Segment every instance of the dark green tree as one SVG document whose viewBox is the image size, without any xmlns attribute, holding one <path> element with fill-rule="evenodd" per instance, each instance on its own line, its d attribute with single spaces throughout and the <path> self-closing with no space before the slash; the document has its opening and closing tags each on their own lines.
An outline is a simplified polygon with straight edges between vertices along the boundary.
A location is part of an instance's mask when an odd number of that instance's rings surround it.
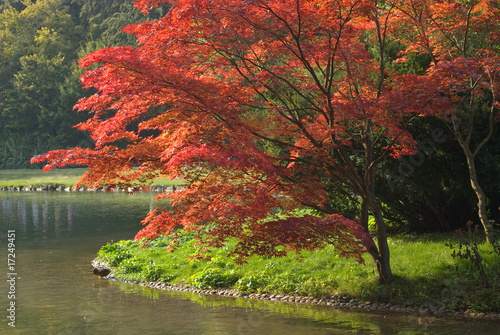
<svg viewBox="0 0 500 335">
<path fill-rule="evenodd" d="M 0 37 L 2 44 L 0 51 L 0 74 L 1 78 L 0 91 L 0 139 L 2 144 L 0 164 L 1 168 L 27 166 L 30 156 L 48 148 L 63 147 L 79 142 L 83 135 L 73 130 L 72 126 L 82 118 L 72 111 L 72 107 L 81 95 L 81 91 L 76 93 L 68 81 L 78 82 L 78 76 L 72 73 L 77 61 L 79 45 L 83 32 L 68 13 L 68 6 L 57 0 L 43 0 L 35 3 L 25 2 L 26 8 L 19 11 L 10 6 L 0 14 Z M 17 153 L 14 160 L 11 156 L 13 151 Z M 72 89 L 73 93 L 67 92 L 68 87 Z"/>
</svg>

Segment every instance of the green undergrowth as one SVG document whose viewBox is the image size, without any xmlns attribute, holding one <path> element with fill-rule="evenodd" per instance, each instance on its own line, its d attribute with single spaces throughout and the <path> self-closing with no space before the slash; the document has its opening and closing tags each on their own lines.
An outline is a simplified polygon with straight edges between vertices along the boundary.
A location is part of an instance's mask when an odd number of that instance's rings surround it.
<svg viewBox="0 0 500 335">
<path fill-rule="evenodd" d="M 87 170 L 86 168 L 65 168 L 61 169 L 55 169 L 45 173 L 42 169 L 22 169 L 0 170 L 0 187 L 9 186 L 17 187 L 30 185 L 32 186 L 44 184 L 55 184 L 69 186 L 74 185 Z M 179 185 L 183 184 L 183 180 L 171 180 L 167 178 L 162 178 L 154 181 L 154 185 L 163 185 L 167 186 L 174 185 Z"/>
<path fill-rule="evenodd" d="M 500 311 L 500 274 L 496 265 L 500 264 L 500 254 L 493 252 L 492 246 L 482 242 L 478 244 L 478 250 L 488 263 L 484 268 L 490 280 L 485 284 L 469 260 L 451 257 L 453 250 L 458 250 L 458 241 L 450 235 L 398 236 L 390 237 L 391 261 L 394 279 L 390 284 L 380 284 L 377 279 L 375 268 L 369 256 L 365 253 L 365 266 L 352 259 L 339 258 L 333 246 L 311 252 L 303 252 L 303 261 L 298 261 L 294 254 L 281 258 L 254 256 L 245 264 L 236 266 L 234 258 L 228 256 L 232 245 L 211 251 L 211 261 L 196 260 L 188 257 L 198 251 L 191 234 L 182 233 L 182 242 L 174 252 L 165 251 L 170 238 L 161 237 L 151 242 L 148 247 L 141 247 L 141 242 L 125 240 L 103 246 L 98 254 L 98 258 L 107 262 L 115 269 L 116 276 L 125 280 L 168 282 L 174 284 L 186 284 L 203 289 L 231 288 L 248 293 L 275 293 L 308 296 L 319 298 L 335 295 L 347 296 L 361 301 L 382 302 L 413 306 L 432 306 L 450 311 L 467 310 L 478 312 Z"/>
</svg>

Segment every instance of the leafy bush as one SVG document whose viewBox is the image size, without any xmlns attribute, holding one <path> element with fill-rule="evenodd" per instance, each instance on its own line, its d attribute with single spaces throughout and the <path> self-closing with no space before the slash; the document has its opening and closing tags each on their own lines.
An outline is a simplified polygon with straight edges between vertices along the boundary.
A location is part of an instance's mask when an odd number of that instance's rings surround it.
<svg viewBox="0 0 500 335">
<path fill-rule="evenodd" d="M 212 289 L 225 287 L 229 287 L 235 284 L 238 280 L 239 276 L 232 271 L 224 271 L 221 269 L 214 268 L 210 268 L 200 272 L 196 274 L 191 278 L 191 282 L 193 286 L 203 289 Z"/>
<path fill-rule="evenodd" d="M 333 288 L 332 286 L 337 285 L 314 278 L 309 278 L 302 283 L 298 288 L 297 293 L 301 295 L 313 297 L 317 298 L 324 297 L 330 294 Z"/>
<path fill-rule="evenodd" d="M 278 275 L 274 277 L 274 278 L 270 283 L 264 290 L 271 292 L 276 292 L 293 294 L 298 293 L 298 289 L 300 285 L 303 280 L 303 278 L 294 274 L 290 274 L 287 272 Z"/>
<path fill-rule="evenodd" d="M 138 257 L 134 257 L 132 258 L 126 259 L 122 262 L 121 263 L 119 268 L 120 272 L 124 274 L 133 273 L 139 273 L 143 271 L 143 261 L 137 258 Z"/>
<path fill-rule="evenodd" d="M 263 272 L 252 275 L 248 275 L 241 278 L 235 283 L 234 288 L 242 292 L 248 293 L 261 292 L 263 291 L 265 287 L 269 285 L 270 279 L 268 275 Z"/>
<path fill-rule="evenodd" d="M 132 255 L 128 248 L 136 243 L 130 240 L 123 240 L 116 243 L 111 244 L 109 242 L 100 249 L 98 253 L 99 258 L 107 261 L 109 265 L 115 267 L 120 265 L 123 261 L 132 257 Z"/>
<path fill-rule="evenodd" d="M 157 281 L 163 278 L 164 272 L 165 272 L 163 268 L 157 265 L 152 262 L 148 263 L 143 269 L 144 278 L 148 281 Z"/>
<path fill-rule="evenodd" d="M 459 244 L 457 249 L 450 243 L 445 244 L 453 250 L 452 257 L 454 259 L 467 261 L 465 263 L 465 271 L 468 275 L 477 277 L 485 287 L 491 287 L 496 283 L 497 283 L 500 276 L 500 267 L 497 263 L 488 261 L 488 257 L 484 253 L 480 251 L 480 245 L 485 242 L 478 239 L 479 226 L 475 226 L 475 230 L 473 232 L 471 228 L 473 224 L 470 220 L 467 225 L 468 227 L 468 231 L 465 235 L 460 229 L 456 234 Z M 490 255 L 495 255 L 497 260 L 500 255 L 500 243 L 494 237 L 494 241 L 491 245 Z M 456 270 L 459 274 L 459 265 L 456 265 Z"/>
</svg>

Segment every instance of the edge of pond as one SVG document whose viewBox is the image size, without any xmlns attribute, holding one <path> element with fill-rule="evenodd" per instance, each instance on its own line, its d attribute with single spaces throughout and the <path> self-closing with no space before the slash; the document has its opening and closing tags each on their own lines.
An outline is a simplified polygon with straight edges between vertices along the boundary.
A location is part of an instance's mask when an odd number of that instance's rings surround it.
<svg viewBox="0 0 500 335">
<path fill-rule="evenodd" d="M 114 187 L 91 187 L 83 186 L 79 187 L 69 186 L 61 184 L 40 184 L 36 185 L 14 186 L 4 186 L 0 187 L 0 191 L 23 192 L 32 192 L 39 191 L 37 192 L 48 191 L 71 192 L 83 192 L 87 191 L 92 192 L 126 192 L 131 193 L 139 191 L 142 192 L 152 192 L 157 193 L 172 192 L 183 189 L 186 186 L 180 185 L 157 185 L 147 186 L 139 190 L 131 189 L 133 188 L 125 189 Z"/>
<path fill-rule="evenodd" d="M 299 296 L 275 293 L 245 293 L 231 288 L 202 289 L 192 286 L 184 284 L 176 284 L 153 281 L 135 281 L 127 280 L 115 276 L 114 269 L 104 262 L 96 258 L 91 262 L 93 267 L 102 267 L 109 268 L 112 272 L 104 279 L 117 281 L 130 284 L 159 289 L 189 292 L 201 294 L 248 299 L 274 301 L 283 303 L 307 304 L 328 307 L 335 309 L 356 310 L 370 312 L 388 312 L 399 313 L 409 315 L 441 317 L 452 317 L 458 319 L 482 319 L 490 321 L 500 321 L 500 313 L 476 313 L 469 311 L 457 311 L 453 312 L 437 309 L 431 305 L 427 306 L 407 306 L 388 303 L 382 303 L 367 301 L 360 301 L 353 298 L 339 295 L 328 298 L 317 298 L 305 296 Z"/>
</svg>

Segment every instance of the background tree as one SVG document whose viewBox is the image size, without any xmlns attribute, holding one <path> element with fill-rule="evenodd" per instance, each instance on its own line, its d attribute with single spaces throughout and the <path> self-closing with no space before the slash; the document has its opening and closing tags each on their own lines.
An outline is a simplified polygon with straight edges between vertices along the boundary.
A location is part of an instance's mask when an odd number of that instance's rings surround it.
<svg viewBox="0 0 500 335">
<path fill-rule="evenodd" d="M 82 95 L 82 91 L 64 104 L 61 96 L 68 95 L 65 84 L 71 70 L 75 67 L 82 30 L 75 25 L 65 6 L 54 0 L 33 2 L 25 2 L 26 8 L 21 11 L 9 8 L 2 12 L 0 29 L 3 48 L 1 54 L 2 86 L 0 92 L 0 109 L 2 117 L 0 128 L 0 137 L 3 141 L 1 167 L 18 167 L 29 163 L 29 156 L 56 147 L 65 147 L 79 143 L 86 136 L 71 129 L 71 125 L 83 119 L 71 112 L 72 106 Z M 9 156 L 10 152 L 17 152 L 17 156 Z M 18 143 L 13 148 L 9 143 Z"/>
<path fill-rule="evenodd" d="M 135 39 L 129 34 L 123 33 L 123 28 L 130 24 L 142 22 L 145 18 L 138 9 L 133 6 L 133 1 L 126 1 L 106 0 L 102 1 L 96 0 L 77 0 L 81 7 L 79 15 L 80 20 L 84 25 L 90 39 L 95 40 L 100 39 L 106 46 L 129 45 L 135 45 Z"/>
<path fill-rule="evenodd" d="M 385 160 L 382 164 L 383 170 L 377 181 L 382 191 L 376 194 L 386 206 L 383 208 L 384 216 L 390 223 L 392 232 L 445 232 L 461 228 L 467 221 L 476 219 L 475 208 L 475 195 L 467 182 L 468 178 L 468 170 L 463 158 L 459 144 L 454 140 L 454 136 L 442 122 L 443 121 L 435 117 L 426 117 L 411 122 L 408 129 L 412 133 L 419 148 L 419 152 L 413 156 L 406 156 L 396 160 L 392 159 Z M 491 164 L 488 170 L 483 163 L 481 170 L 486 173 L 491 173 L 495 166 Z M 494 184 L 493 173 L 488 180 Z"/>
<path fill-rule="evenodd" d="M 478 199 L 477 205 L 479 219 L 484 228 L 489 242 L 493 236 L 493 229 L 487 214 L 487 198 L 479 182 L 476 164 L 476 156 L 494 134 L 495 116 L 498 110 L 499 80 L 499 70 L 500 60 L 499 55 L 500 27 L 497 19 L 500 14 L 500 7 L 498 1 L 436 1 L 418 0 L 407 2 L 400 2 L 397 7 L 401 29 L 395 31 L 400 40 L 407 45 L 406 55 L 414 52 L 428 54 L 433 62 L 426 75 L 428 88 L 436 90 L 447 96 L 454 107 L 442 115 L 450 121 L 448 125 L 460 145 L 467 161 L 470 183 Z"/>
<path fill-rule="evenodd" d="M 77 100 L 85 95 L 78 80 L 82 73 L 76 61 L 90 52 L 111 45 L 123 45 L 135 43 L 134 39 L 121 31 L 126 24 L 138 22 L 157 14 L 152 14 L 144 18 L 129 0 L 107 1 L 75 0 L 43 0 L 39 1 L 2 1 L 0 19 L 0 168 L 13 168 L 28 167 L 30 158 L 35 154 L 52 149 L 92 145 L 85 133 L 77 131 L 71 127 L 85 118 L 85 114 L 75 114 L 72 109 Z M 158 8 L 155 13 L 160 12 L 164 9 Z"/>
<path fill-rule="evenodd" d="M 25 6 L 21 0 L 3 0 L 1 1 L 0 2 L 0 11 L 2 11 L 10 7 L 15 9 L 15 10 L 19 11 L 25 8 Z"/>
</svg>

